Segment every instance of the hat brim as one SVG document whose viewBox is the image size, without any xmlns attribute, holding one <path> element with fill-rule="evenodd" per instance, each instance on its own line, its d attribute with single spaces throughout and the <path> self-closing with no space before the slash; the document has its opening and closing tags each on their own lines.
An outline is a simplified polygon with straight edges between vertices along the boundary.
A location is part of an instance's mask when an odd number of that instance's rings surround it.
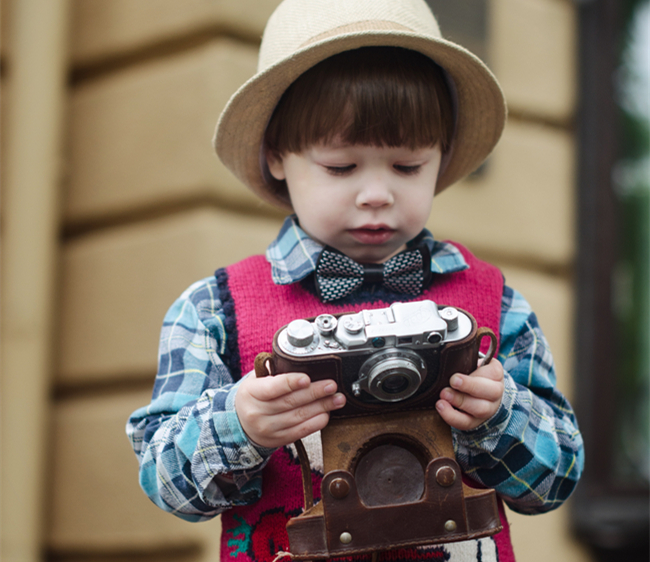
<svg viewBox="0 0 650 562">
<path fill-rule="evenodd" d="M 231 98 L 218 121 L 213 142 L 216 152 L 223 162 L 236 176 L 266 202 L 290 211 L 290 203 L 273 192 L 263 177 L 260 160 L 260 151 L 267 124 L 284 91 L 304 72 L 326 58 L 345 51 L 372 46 L 396 46 L 417 51 L 429 57 L 442 67 L 452 80 L 456 107 L 456 119 L 451 151 L 437 182 L 436 193 L 440 192 L 476 169 L 485 160 L 499 140 L 505 124 L 507 111 L 504 96 L 494 76 L 482 61 L 461 46 L 443 39 L 406 31 L 366 30 L 338 35 L 306 46 L 257 74 L 245 83 Z"/>
</svg>

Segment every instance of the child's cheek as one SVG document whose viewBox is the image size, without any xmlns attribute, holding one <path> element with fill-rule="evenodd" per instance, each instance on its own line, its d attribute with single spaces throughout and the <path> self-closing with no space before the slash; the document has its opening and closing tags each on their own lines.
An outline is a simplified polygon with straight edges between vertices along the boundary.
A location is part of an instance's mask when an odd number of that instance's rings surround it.
<svg viewBox="0 0 650 562">
<path fill-rule="evenodd" d="M 333 221 L 335 217 L 339 217 L 344 213 L 350 208 L 354 206 L 354 200 L 347 190 L 339 189 L 329 189 L 319 193 L 313 200 L 314 206 L 320 214 L 328 216 Z"/>
</svg>

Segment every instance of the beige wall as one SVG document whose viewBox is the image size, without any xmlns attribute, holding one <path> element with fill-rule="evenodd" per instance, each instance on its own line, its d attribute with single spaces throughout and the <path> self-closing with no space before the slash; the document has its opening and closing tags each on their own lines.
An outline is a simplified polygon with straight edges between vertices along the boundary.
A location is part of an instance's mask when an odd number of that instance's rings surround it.
<svg viewBox="0 0 650 562">
<path fill-rule="evenodd" d="M 46 3 L 27 0 L 12 4 L 10 12 L 6 1 L 2 1 L 2 133 L 1 154 L 2 158 L 1 301 L 2 337 L 0 395 L 1 452 L 2 468 L 0 472 L 1 542 L 0 557 L 4 560 L 33 560 L 39 555 L 44 531 L 45 516 L 43 504 L 48 453 L 48 429 L 51 418 L 50 379 L 53 369 L 53 339 L 57 292 L 59 202 L 66 92 L 67 43 L 69 20 L 66 0 L 53 0 Z"/>
<path fill-rule="evenodd" d="M 57 215 L 64 235 L 54 244 L 60 281 L 54 285 L 58 319 L 52 331 L 56 360 L 48 373 L 48 459 L 41 468 L 49 486 L 41 502 L 48 519 L 43 541 L 59 560 L 215 560 L 220 523 L 190 524 L 158 510 L 137 487 L 137 465 L 123 432 L 128 413 L 147 402 L 155 372 L 158 331 L 167 307 L 188 284 L 250 253 L 263 251 L 280 224 L 281 215 L 257 201 L 225 170 L 211 150 L 210 140 L 218 115 L 230 95 L 255 70 L 257 41 L 276 0 L 71 0 L 69 59 L 72 73 L 66 100 L 63 180 L 54 179 L 62 200 Z M 575 250 L 575 141 L 570 125 L 575 115 L 575 8 L 570 0 L 491 0 L 489 57 L 509 100 L 511 116 L 502 140 L 482 174 L 446 192 L 436 200 L 429 224 L 437 237 L 456 239 L 503 268 L 508 282 L 525 294 L 536 309 L 556 355 L 561 389 L 572 394 L 572 317 L 574 298 L 571 275 Z M 534 518 L 510 514 L 518 558 L 521 562 L 590 560 L 569 534 L 568 509 L 564 509 Z M 12 47 L 3 47 L 3 57 L 11 62 Z M 19 372 L 7 371 L 2 377 L 19 377 Z M 20 253 L 21 240 L 12 242 Z"/>
</svg>

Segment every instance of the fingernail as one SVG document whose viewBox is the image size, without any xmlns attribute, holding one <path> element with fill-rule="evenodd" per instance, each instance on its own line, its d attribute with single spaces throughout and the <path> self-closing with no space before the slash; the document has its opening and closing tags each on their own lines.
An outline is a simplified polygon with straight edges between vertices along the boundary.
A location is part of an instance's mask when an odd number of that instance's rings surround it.
<svg viewBox="0 0 650 562">
<path fill-rule="evenodd" d="M 452 400 L 453 396 L 450 390 L 445 388 L 441 393 L 440 397 L 445 400 L 450 401 Z"/>
<path fill-rule="evenodd" d="M 444 409 L 444 403 L 440 401 L 436 402 L 436 409 L 440 411 L 443 411 Z"/>
<path fill-rule="evenodd" d="M 325 390 L 326 393 L 333 393 L 336 391 L 337 387 L 335 383 L 330 383 L 326 385 L 324 390 Z"/>
<path fill-rule="evenodd" d="M 451 386 L 455 388 L 460 388 L 462 385 L 462 378 L 459 376 L 455 375 L 451 377 L 450 382 Z"/>
<path fill-rule="evenodd" d="M 333 402 L 336 407 L 340 407 L 344 405 L 345 401 L 345 397 L 342 395 L 337 395 L 333 398 Z"/>
</svg>

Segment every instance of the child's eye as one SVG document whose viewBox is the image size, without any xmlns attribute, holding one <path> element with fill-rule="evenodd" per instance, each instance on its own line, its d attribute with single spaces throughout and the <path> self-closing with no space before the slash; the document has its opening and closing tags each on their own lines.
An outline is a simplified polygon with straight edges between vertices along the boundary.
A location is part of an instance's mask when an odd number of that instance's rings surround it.
<svg viewBox="0 0 650 562">
<path fill-rule="evenodd" d="M 397 171 L 403 174 L 408 175 L 412 175 L 416 174 L 420 171 L 421 167 L 421 165 L 410 165 L 412 166 L 404 165 L 399 165 L 395 164 L 394 167 Z"/>
<path fill-rule="evenodd" d="M 325 166 L 329 174 L 336 175 L 344 175 L 352 171 L 356 166 L 355 164 L 352 164 L 344 166 Z"/>
</svg>

